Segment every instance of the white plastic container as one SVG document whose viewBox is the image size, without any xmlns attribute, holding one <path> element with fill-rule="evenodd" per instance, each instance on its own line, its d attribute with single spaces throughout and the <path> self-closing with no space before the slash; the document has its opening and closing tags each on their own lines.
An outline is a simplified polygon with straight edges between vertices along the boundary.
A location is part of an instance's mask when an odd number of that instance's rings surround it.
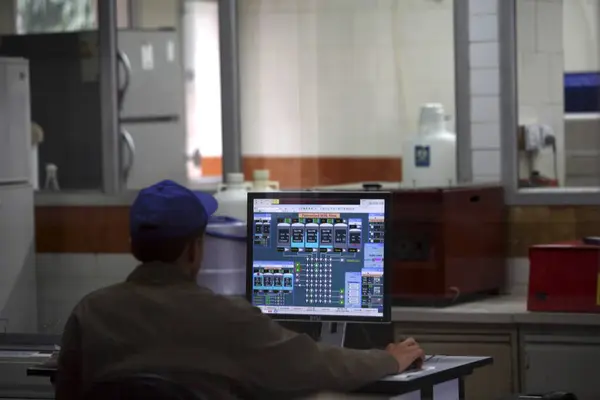
<svg viewBox="0 0 600 400">
<path fill-rule="evenodd" d="M 34 122 L 31 122 L 31 149 L 30 153 L 31 171 L 31 183 L 34 190 L 39 190 L 40 183 L 39 176 L 39 145 L 43 142 L 44 136 L 44 132 L 40 125 Z"/>
<path fill-rule="evenodd" d="M 212 217 L 208 224 L 204 241 L 204 253 L 202 265 L 196 279 L 198 285 L 208 288 L 218 294 L 232 296 L 240 296 L 245 294 L 246 286 L 246 240 L 247 236 L 246 223 L 232 218 L 224 217 Z"/>
<path fill-rule="evenodd" d="M 46 173 L 44 189 L 52 191 L 59 191 L 60 187 L 58 181 L 58 168 L 55 164 L 48 163 L 46 166 Z"/>
<path fill-rule="evenodd" d="M 279 191 L 279 182 L 275 181 L 270 181 L 270 170 L 254 170 L 253 175 L 253 182 L 252 191 L 257 192 L 268 192 Z"/>
<path fill-rule="evenodd" d="M 38 161 L 39 158 L 38 153 L 38 144 L 32 144 L 30 151 L 30 153 L 31 183 L 34 190 L 39 190 L 39 174 L 38 170 L 39 166 Z"/>
<path fill-rule="evenodd" d="M 247 215 L 247 192 L 252 189 L 252 184 L 244 181 L 244 175 L 241 173 L 228 173 L 226 179 L 226 183 L 223 184 L 219 184 L 217 192 L 214 197 L 218 200 L 218 209 L 215 215 L 220 216 L 224 216 L 236 219 L 240 221 L 246 221 Z"/>
<path fill-rule="evenodd" d="M 419 129 L 419 134 L 409 138 L 403 143 L 402 171 L 403 175 L 402 186 L 406 188 L 437 187 L 445 187 L 457 185 L 456 140 L 456 135 L 446 129 L 445 122 L 446 118 L 442 104 L 426 104 L 421 109 Z"/>
</svg>

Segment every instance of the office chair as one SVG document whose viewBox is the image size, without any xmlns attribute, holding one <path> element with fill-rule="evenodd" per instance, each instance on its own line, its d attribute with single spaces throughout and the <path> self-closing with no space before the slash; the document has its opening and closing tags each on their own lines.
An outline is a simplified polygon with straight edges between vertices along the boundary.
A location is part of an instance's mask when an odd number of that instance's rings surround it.
<svg viewBox="0 0 600 400">
<path fill-rule="evenodd" d="M 117 377 L 105 380 L 95 383 L 87 393 L 83 396 L 83 400 L 172 400 L 205 400 L 202 396 L 191 389 L 162 376 L 147 374 L 135 374 L 126 376 Z"/>
</svg>

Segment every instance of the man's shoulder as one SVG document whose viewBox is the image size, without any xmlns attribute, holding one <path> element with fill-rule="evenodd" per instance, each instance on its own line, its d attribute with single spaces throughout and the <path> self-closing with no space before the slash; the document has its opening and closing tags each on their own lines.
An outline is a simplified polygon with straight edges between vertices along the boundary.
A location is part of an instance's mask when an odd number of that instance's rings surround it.
<svg viewBox="0 0 600 400">
<path fill-rule="evenodd" d="M 186 285 L 172 288 L 172 292 L 168 293 L 156 294 L 165 300 L 165 295 L 168 299 L 167 303 L 174 307 L 178 304 L 183 307 L 178 308 L 182 310 L 193 307 L 206 318 L 212 314 L 216 320 L 227 319 L 235 320 L 245 319 L 261 312 L 253 306 L 243 297 L 225 296 L 217 294 L 207 289 L 192 285 Z M 93 309 L 114 308 L 119 304 L 136 302 L 138 292 L 130 283 L 119 283 L 96 290 L 83 297 L 75 308 L 74 313 L 79 314 Z M 148 292 L 143 297 L 147 298 Z"/>
<path fill-rule="evenodd" d="M 240 310 L 256 310 L 245 298 L 238 296 L 228 296 L 217 294 L 208 289 L 193 285 L 178 286 L 169 288 L 171 289 L 170 297 L 174 300 L 178 297 L 188 301 L 199 302 L 205 302 L 212 305 L 217 306 Z M 133 294 L 136 290 L 127 282 L 122 282 L 98 289 L 90 293 L 83 297 L 80 303 L 92 302 Z"/>
<path fill-rule="evenodd" d="M 97 289 L 84 296 L 83 300 L 92 300 L 97 298 L 101 298 L 105 296 L 111 296 L 115 294 L 124 290 L 126 286 L 126 282 L 120 282 L 108 286 Z"/>
<path fill-rule="evenodd" d="M 106 299 L 112 298 L 116 294 L 123 291 L 125 283 L 119 283 L 97 289 L 89 293 L 82 298 L 78 303 L 75 308 L 75 311 L 87 305 L 102 301 Z"/>
</svg>

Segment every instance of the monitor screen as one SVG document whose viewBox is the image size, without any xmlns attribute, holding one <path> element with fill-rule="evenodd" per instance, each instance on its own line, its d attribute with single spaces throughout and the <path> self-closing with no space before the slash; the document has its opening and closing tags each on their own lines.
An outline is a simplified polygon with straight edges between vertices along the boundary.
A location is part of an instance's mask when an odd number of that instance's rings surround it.
<svg viewBox="0 0 600 400">
<path fill-rule="evenodd" d="M 389 211 L 389 194 L 381 192 L 293 192 L 273 192 L 269 193 L 250 193 L 248 197 L 248 230 L 249 242 L 247 258 L 247 294 L 252 304 L 279 319 L 302 319 L 332 321 L 363 321 L 382 322 L 389 321 L 390 307 L 386 289 L 385 246 L 386 219 Z"/>
</svg>

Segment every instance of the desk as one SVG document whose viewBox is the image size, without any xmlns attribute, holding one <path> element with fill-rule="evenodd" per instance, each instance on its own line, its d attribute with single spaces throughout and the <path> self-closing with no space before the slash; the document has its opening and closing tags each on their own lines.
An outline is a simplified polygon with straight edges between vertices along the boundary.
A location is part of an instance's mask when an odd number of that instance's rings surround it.
<svg viewBox="0 0 600 400">
<path fill-rule="evenodd" d="M 410 372 L 388 377 L 361 389 L 356 393 L 360 394 L 375 395 L 382 398 L 392 398 L 396 400 L 464 400 L 464 377 L 471 374 L 476 369 L 493 363 L 492 357 L 466 357 L 444 356 L 434 356 L 424 365 L 423 370 Z M 55 360 L 49 360 L 48 362 L 29 367 L 27 371 L 27 376 L 37 376 L 48 377 L 53 383 L 57 369 Z"/>
<path fill-rule="evenodd" d="M 57 364 L 55 358 L 51 358 L 51 359 L 45 362 L 35 365 L 31 366 L 27 368 L 27 376 L 48 377 L 53 385 L 54 384 L 57 371 Z"/>
<path fill-rule="evenodd" d="M 493 362 L 491 357 L 434 356 L 425 363 L 422 370 L 409 372 L 388 377 L 361 389 L 357 393 L 376 395 L 386 398 L 392 398 L 398 400 L 455 400 L 464 399 L 464 377 L 471 374 L 474 369 L 489 365 Z"/>
<path fill-rule="evenodd" d="M 41 363 L 40 365 L 28 367 L 27 370 L 27 376 L 35 376 L 48 377 L 52 379 L 55 375 L 57 370 L 56 366 L 52 367 L 53 366 L 45 366 Z"/>
</svg>

